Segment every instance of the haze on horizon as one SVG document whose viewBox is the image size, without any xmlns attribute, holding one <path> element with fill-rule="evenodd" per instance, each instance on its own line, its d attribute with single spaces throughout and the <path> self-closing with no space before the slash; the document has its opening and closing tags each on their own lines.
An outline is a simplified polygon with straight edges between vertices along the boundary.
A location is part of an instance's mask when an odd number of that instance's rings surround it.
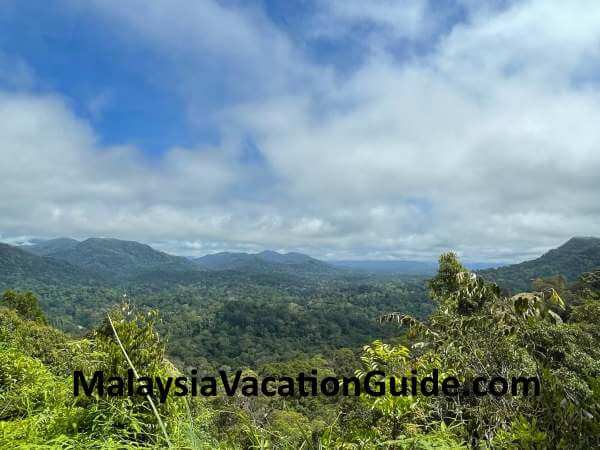
<svg viewBox="0 0 600 450">
<path fill-rule="evenodd" d="M 143 1 L 92 0 L 84 5 L 73 0 L 59 0 L 51 12 L 41 4 L 8 0 L 0 5 L 0 182 L 0 240 L 12 243 L 32 238 L 105 236 L 139 241 L 178 255 L 200 255 L 225 250 L 254 252 L 267 249 L 302 252 L 323 259 L 431 259 L 451 248 L 470 261 L 519 261 L 537 256 L 575 236 L 600 235 L 600 88 L 600 3 L 591 0 L 567 3 L 554 0 L 510 1 L 379 1 L 369 4 L 356 0 L 274 2 L 165 0 Z"/>
</svg>

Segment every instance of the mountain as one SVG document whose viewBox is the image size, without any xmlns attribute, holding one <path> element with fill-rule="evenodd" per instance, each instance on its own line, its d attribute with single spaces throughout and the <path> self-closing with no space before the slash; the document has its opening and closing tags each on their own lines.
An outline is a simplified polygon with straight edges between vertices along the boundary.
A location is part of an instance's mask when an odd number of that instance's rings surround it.
<svg viewBox="0 0 600 450">
<path fill-rule="evenodd" d="M 132 241 L 128 241 L 110 238 L 90 238 L 80 242 L 71 239 L 59 238 L 25 247 L 27 251 L 62 261 L 100 276 L 121 279 L 137 276 L 147 271 L 161 271 L 168 272 L 191 271 L 198 270 L 196 266 L 185 258 L 171 255 L 158 251 L 147 245 Z"/>
<path fill-rule="evenodd" d="M 22 249 L 39 256 L 51 256 L 52 254 L 70 250 L 76 247 L 80 243 L 77 240 L 69 238 L 55 238 L 57 239 L 43 240 L 37 240 L 32 244 L 26 245 L 22 245 L 21 248 Z"/>
<path fill-rule="evenodd" d="M 312 264 L 316 264 L 326 266 L 327 264 L 321 261 L 306 255 L 299 253 L 295 252 L 283 253 L 279 253 L 275 251 L 270 250 L 266 250 L 261 252 L 256 255 L 260 260 L 273 263 L 282 264 L 305 264 L 307 263 Z"/>
<path fill-rule="evenodd" d="M 253 273 L 265 271 L 270 272 L 281 272 L 299 274 L 325 274 L 337 272 L 336 268 L 329 264 L 319 260 L 303 254 L 294 252 L 286 253 L 280 253 L 268 250 L 255 254 L 228 252 L 224 252 L 202 256 L 193 260 L 200 267 L 206 270 L 223 270 L 253 272 Z"/>
<path fill-rule="evenodd" d="M 25 251 L 18 247 L 0 243 L 0 287 L 5 288 L 15 288 L 28 287 L 42 284 L 47 285 L 69 285 L 93 283 L 97 281 L 94 274 L 66 262 L 47 257 L 39 256 Z"/>
<path fill-rule="evenodd" d="M 546 277 L 560 274 L 565 276 L 568 281 L 575 281 L 582 273 L 600 268 L 600 238 L 590 237 L 574 237 L 558 248 L 549 251 L 537 259 L 494 269 L 481 270 L 478 273 L 485 278 L 495 282 L 502 287 L 515 291 L 525 291 L 530 289 L 532 280 L 539 277 Z"/>
<path fill-rule="evenodd" d="M 48 240 L 37 240 L 32 243 L 23 244 L 19 248 L 31 254 L 67 263 L 94 275 L 103 280 L 135 282 L 134 283 L 163 281 L 188 284 L 202 280 L 209 276 L 208 272 L 227 271 L 235 271 L 241 276 L 308 276 L 327 275 L 340 272 L 331 265 L 301 253 L 280 253 L 268 250 L 256 254 L 224 252 L 191 259 L 167 254 L 156 250 L 148 245 L 133 241 L 128 241 L 110 238 L 90 238 L 83 241 L 67 238 L 59 238 Z"/>
</svg>

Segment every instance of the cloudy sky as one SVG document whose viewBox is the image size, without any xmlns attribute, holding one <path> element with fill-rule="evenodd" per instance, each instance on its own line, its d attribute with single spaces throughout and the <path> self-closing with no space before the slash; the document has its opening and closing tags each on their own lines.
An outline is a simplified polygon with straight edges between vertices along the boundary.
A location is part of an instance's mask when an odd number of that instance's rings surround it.
<svg viewBox="0 0 600 450">
<path fill-rule="evenodd" d="M 538 254 L 574 235 L 600 235 L 600 3 L 596 0 L 487 1 L 473 0 L 292 0 L 288 1 L 188 0 L 57 0 L 50 9 L 44 2 L 1 1 L 0 10 L 0 239 L 10 243 L 30 237 L 107 236 L 139 240 L 178 254 L 197 255 L 223 250 L 297 250 L 328 259 L 433 258 L 443 250 L 454 249 L 469 260 L 515 261 Z"/>
</svg>

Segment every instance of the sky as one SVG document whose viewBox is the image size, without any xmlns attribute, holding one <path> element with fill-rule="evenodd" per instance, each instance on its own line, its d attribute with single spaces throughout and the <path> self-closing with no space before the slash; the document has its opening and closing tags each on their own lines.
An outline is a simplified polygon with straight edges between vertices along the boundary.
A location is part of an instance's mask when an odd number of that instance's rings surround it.
<svg viewBox="0 0 600 450">
<path fill-rule="evenodd" d="M 142 241 L 174 254 L 199 255 L 221 251 L 294 250 L 326 259 L 433 259 L 451 249 L 470 261 L 518 261 L 536 256 L 574 236 L 600 236 L 600 8 L 598 0 L 483 1 L 479 0 L 291 0 L 287 1 L 189 0 L 57 0 L 50 9 L 45 2 L 0 1 L 0 240 L 13 243 L 33 238 L 106 236 Z"/>
</svg>

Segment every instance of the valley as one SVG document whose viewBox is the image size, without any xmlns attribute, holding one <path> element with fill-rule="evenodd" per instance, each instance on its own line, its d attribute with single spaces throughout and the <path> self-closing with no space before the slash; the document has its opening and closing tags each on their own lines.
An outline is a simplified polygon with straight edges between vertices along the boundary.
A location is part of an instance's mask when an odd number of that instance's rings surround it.
<svg viewBox="0 0 600 450">
<path fill-rule="evenodd" d="M 174 438 L 180 448 L 253 448 L 256 442 L 270 442 L 265 448 L 341 448 L 365 438 L 383 447 L 393 437 L 404 448 L 465 448 L 466 439 L 500 424 L 507 428 L 493 437 L 493 444 L 504 448 L 507 441 L 535 439 L 570 442 L 579 441 L 583 432 L 587 443 L 597 442 L 593 420 L 579 417 L 576 410 L 564 416 L 560 430 L 573 429 L 572 434 L 553 433 L 556 418 L 547 416 L 539 401 L 555 410 L 566 394 L 598 415 L 593 380 L 597 357 L 597 310 L 600 300 L 599 239 L 575 238 L 534 260 L 494 269 L 483 269 L 469 277 L 454 254 L 441 255 L 436 275 L 418 272 L 413 263 L 382 267 L 339 267 L 301 254 L 266 251 L 258 254 L 224 253 L 194 259 L 172 256 L 136 242 L 94 238 L 82 241 L 58 239 L 27 246 L 0 245 L 0 314 L 0 382 L 9 376 L 20 382 L 7 390 L 0 384 L 0 397 L 9 407 L 3 418 L 9 443 L 24 431 L 23 420 L 59 423 L 63 413 L 72 415 L 77 432 L 65 431 L 59 436 L 35 427 L 30 441 L 44 440 L 47 434 L 80 447 L 82 436 L 90 436 L 90 445 L 101 445 L 106 436 L 136 447 L 142 439 L 161 445 Z M 385 375 L 378 383 L 388 383 L 390 374 L 437 373 L 448 369 L 467 385 L 483 373 L 499 373 L 510 364 L 508 375 L 543 367 L 542 379 L 530 378 L 555 395 L 551 398 L 510 396 L 511 406 L 463 391 L 457 399 L 383 396 L 331 397 L 225 395 L 216 385 L 208 398 L 181 399 L 173 392 L 162 391 L 157 412 L 166 422 L 163 437 L 156 434 L 155 416 L 149 413 L 143 396 L 70 397 L 71 381 L 65 374 L 77 374 L 81 378 L 103 373 L 124 381 L 127 365 L 113 335 L 117 333 L 139 371 L 153 380 L 237 375 L 245 380 L 286 379 L 300 373 L 319 373 L 321 377 L 355 377 L 362 381 L 366 370 Z M 469 414 L 477 408 L 477 415 L 465 422 L 475 430 L 441 428 L 431 414 L 443 407 L 455 414 Z M 518 435 L 519 415 L 533 410 L 540 430 Z M 416 426 L 421 430 L 411 437 L 395 431 Z M 519 292 L 528 282 L 529 293 L 507 298 L 504 293 Z M 490 423 L 479 423 L 478 417 L 498 418 Z M 500 289 L 484 280 L 498 280 Z M 26 397 L 27 407 L 18 402 Z"/>
</svg>

